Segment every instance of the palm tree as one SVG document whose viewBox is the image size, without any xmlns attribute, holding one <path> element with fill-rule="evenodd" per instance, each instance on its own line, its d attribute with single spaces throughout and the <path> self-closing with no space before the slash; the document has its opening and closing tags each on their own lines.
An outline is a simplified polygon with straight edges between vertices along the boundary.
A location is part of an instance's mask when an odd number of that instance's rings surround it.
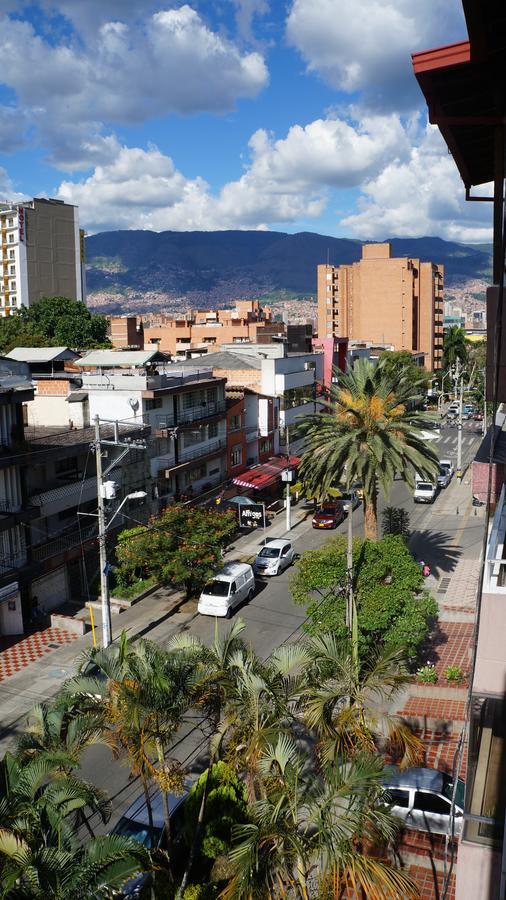
<svg viewBox="0 0 506 900">
<path fill-rule="evenodd" d="M 265 900 L 274 896 L 294 896 L 302 900 L 309 900 L 311 887 L 326 887 L 331 878 L 335 886 L 332 896 L 358 895 L 361 890 L 372 900 L 389 900 L 392 896 L 417 897 L 418 893 L 411 879 L 373 855 L 372 850 L 379 845 L 389 843 L 396 832 L 396 822 L 379 802 L 381 795 L 381 763 L 378 758 L 364 755 L 349 761 L 338 761 L 319 775 L 308 767 L 308 752 L 298 748 L 292 737 L 280 735 L 275 742 L 266 745 L 259 758 L 259 767 L 267 787 L 266 796 L 250 806 L 251 823 L 234 828 L 235 843 L 228 856 L 233 875 L 222 893 L 223 900 Z"/>
<path fill-rule="evenodd" d="M 71 701 L 61 697 L 56 703 L 42 703 L 34 706 L 28 716 L 26 729 L 18 741 L 16 755 L 21 760 L 28 760 L 49 752 L 63 752 L 69 755 L 77 766 L 85 748 L 100 741 L 102 737 L 102 716 L 94 712 L 85 713 L 75 709 Z"/>
<path fill-rule="evenodd" d="M 387 751 L 397 757 L 401 766 L 418 765 L 423 751 L 422 742 L 401 719 L 387 711 L 392 702 L 412 680 L 401 652 L 397 650 L 379 649 L 371 654 L 358 668 L 349 642 L 324 632 L 323 634 L 305 639 L 304 645 L 311 662 L 306 671 L 307 689 L 300 702 L 301 713 L 307 725 L 319 737 L 321 758 L 329 764 L 341 757 L 349 757 L 362 752 L 374 753 Z"/>
<path fill-rule="evenodd" d="M 0 899 L 5 900 L 96 900 L 109 895 L 112 890 L 121 888 L 130 878 L 152 868 L 150 853 L 137 841 L 118 835 L 103 836 L 92 839 L 84 848 L 68 840 L 60 841 L 54 846 L 31 846 L 29 841 L 0 827 Z"/>
<path fill-rule="evenodd" d="M 72 774 L 73 754 L 40 750 L 35 757 L 21 760 L 8 752 L 0 764 L 0 898 L 52 898 L 66 900 L 103 896 L 105 890 L 120 885 L 135 873 L 151 869 L 150 855 L 141 844 L 118 837 L 94 838 L 83 847 L 76 837 L 76 816 L 87 808 L 98 813 L 105 824 L 110 816 L 110 801 L 104 793 Z"/>
<path fill-rule="evenodd" d="M 356 481 L 362 482 L 364 495 L 365 538 L 377 540 L 377 503 L 379 487 L 388 495 L 396 473 L 400 473 L 410 486 L 414 486 L 415 472 L 430 478 L 437 473 L 439 464 L 436 452 L 423 437 L 421 430 L 431 417 L 410 408 L 422 399 L 413 394 L 413 385 L 403 375 L 395 381 L 380 367 L 367 360 L 357 360 L 349 374 L 339 376 L 339 384 L 331 388 L 330 401 L 325 403 L 323 411 L 306 417 L 300 427 L 305 439 L 304 450 L 300 470 L 302 479 L 313 493 L 321 498 L 326 497 L 330 488 L 341 480 L 349 486 Z"/>
<path fill-rule="evenodd" d="M 465 331 L 462 327 L 456 325 L 452 325 L 445 331 L 444 338 L 444 348 L 443 352 L 444 366 L 446 369 L 455 364 L 459 361 L 462 365 L 466 364 L 468 357 L 467 341 Z"/>
</svg>

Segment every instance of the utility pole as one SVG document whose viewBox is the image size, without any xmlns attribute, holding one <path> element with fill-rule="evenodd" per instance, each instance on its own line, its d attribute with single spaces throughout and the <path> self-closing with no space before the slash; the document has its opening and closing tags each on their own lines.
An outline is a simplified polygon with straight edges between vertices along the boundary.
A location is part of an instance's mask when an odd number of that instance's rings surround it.
<svg viewBox="0 0 506 900">
<path fill-rule="evenodd" d="M 112 632 L 108 576 L 109 566 L 107 559 L 106 538 L 108 528 L 126 501 L 130 499 L 144 499 L 147 494 L 143 491 L 138 491 L 127 495 L 116 510 L 108 523 L 106 521 L 105 499 L 112 499 L 112 495 L 108 497 L 107 492 L 107 483 L 103 480 L 113 468 L 117 467 L 120 461 L 133 449 L 146 449 L 146 443 L 141 440 L 120 440 L 118 422 L 113 422 L 113 440 L 102 440 L 100 430 L 100 419 L 98 415 L 94 418 L 95 438 L 92 448 L 95 452 L 96 460 L 97 508 L 101 597 L 102 625 L 102 644 L 104 648 L 108 647 L 112 640 Z M 102 464 L 102 445 L 107 445 L 122 448 L 121 452 L 104 470 Z"/>
<path fill-rule="evenodd" d="M 104 648 L 110 646 L 112 635 L 108 576 L 108 566 L 106 550 L 106 534 L 104 493 L 102 459 L 102 450 L 100 436 L 100 420 L 98 414 L 95 418 L 95 446 L 98 513 L 99 552 L 101 600 L 102 624 L 102 644 Z"/>
<path fill-rule="evenodd" d="M 286 530 L 288 533 L 291 529 L 291 501 L 290 488 L 293 475 L 293 472 L 290 467 L 289 433 L 289 426 L 285 425 L 286 437 L 286 446 L 287 466 L 286 470 L 282 473 L 282 480 L 286 482 Z"/>
<path fill-rule="evenodd" d="M 483 372 L 483 412 L 482 433 L 483 437 L 487 431 L 487 395 L 486 372 L 486 367 L 484 367 Z"/>
</svg>

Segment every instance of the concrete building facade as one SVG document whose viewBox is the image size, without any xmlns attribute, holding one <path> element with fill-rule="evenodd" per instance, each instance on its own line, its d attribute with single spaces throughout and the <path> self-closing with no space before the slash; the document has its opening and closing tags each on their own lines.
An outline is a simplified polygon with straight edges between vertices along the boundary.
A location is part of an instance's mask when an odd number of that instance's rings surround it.
<svg viewBox="0 0 506 900">
<path fill-rule="evenodd" d="M 341 266 L 319 265 L 317 271 L 318 317 L 318 338 L 323 339 L 329 337 L 339 337 L 382 344 L 391 344 L 396 351 L 424 352 L 426 369 L 433 370 L 441 368 L 443 351 L 443 300 L 444 266 L 430 262 L 423 262 L 418 259 L 392 257 L 390 243 L 363 245 L 362 259 L 356 263 Z"/>
<path fill-rule="evenodd" d="M 52 199 L 35 198 L 21 203 L 0 202 L 0 315 L 5 318 L 23 307 L 29 307 L 45 296 L 64 296 L 74 300 L 84 301 L 86 297 L 84 255 L 84 233 L 80 230 L 77 207 Z"/>
</svg>

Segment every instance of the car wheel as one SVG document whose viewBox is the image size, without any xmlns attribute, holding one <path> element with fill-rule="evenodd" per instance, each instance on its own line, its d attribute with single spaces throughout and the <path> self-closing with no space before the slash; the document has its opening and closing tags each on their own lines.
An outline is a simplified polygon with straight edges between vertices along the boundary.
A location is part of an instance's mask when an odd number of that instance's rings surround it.
<svg viewBox="0 0 506 900">
<path fill-rule="evenodd" d="M 250 603 L 254 596 L 254 590 L 252 589 L 248 592 L 247 602 Z"/>
<path fill-rule="evenodd" d="M 225 617 L 226 619 L 230 619 L 232 615 L 232 607 L 228 607 Z"/>
</svg>

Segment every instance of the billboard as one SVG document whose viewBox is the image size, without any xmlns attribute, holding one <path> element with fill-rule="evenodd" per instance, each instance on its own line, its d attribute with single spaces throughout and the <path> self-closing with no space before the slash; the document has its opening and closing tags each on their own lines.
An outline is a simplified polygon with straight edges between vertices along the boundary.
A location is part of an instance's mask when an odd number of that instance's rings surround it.
<svg viewBox="0 0 506 900">
<path fill-rule="evenodd" d="M 264 520 L 265 516 L 265 508 L 263 504 L 241 505 L 239 508 L 239 523 L 241 528 L 248 528 L 265 527 L 266 523 Z"/>
</svg>

